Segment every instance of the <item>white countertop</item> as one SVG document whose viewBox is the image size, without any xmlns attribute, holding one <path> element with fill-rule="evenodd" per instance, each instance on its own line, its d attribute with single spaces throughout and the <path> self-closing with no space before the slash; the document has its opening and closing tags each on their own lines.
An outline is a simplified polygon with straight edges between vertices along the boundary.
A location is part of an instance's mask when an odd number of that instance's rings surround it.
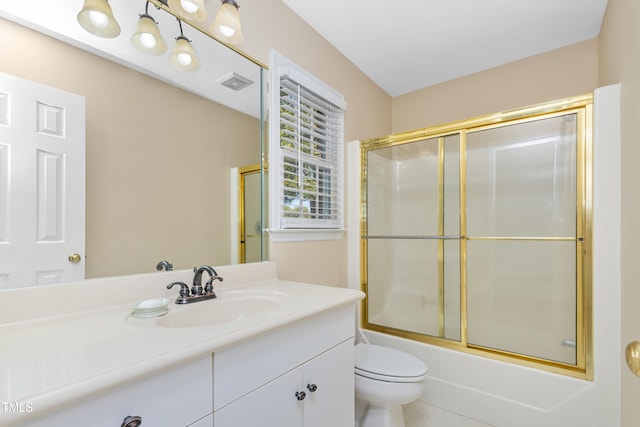
<svg viewBox="0 0 640 427">
<path fill-rule="evenodd" d="M 104 389 L 217 350 L 222 347 L 321 312 L 360 300 L 365 294 L 354 290 L 279 280 L 275 277 L 275 267 L 268 262 L 246 267 L 255 269 L 245 276 L 242 267 L 216 268 L 225 281 L 216 285 L 217 299 L 184 305 L 173 304 L 179 289 L 165 290 L 165 286 L 173 280 L 191 276 L 192 272 L 132 276 L 93 281 L 76 296 L 69 295 L 83 285 L 60 285 L 36 291 L 0 293 L 0 299 L 5 305 L 0 310 L 11 308 L 13 315 L 5 312 L 0 324 L 0 402 L 30 404 L 35 415 Z M 157 319 L 129 319 L 133 304 L 147 298 L 172 296 L 168 315 L 197 306 L 210 306 L 212 311 L 235 291 L 246 288 L 286 293 L 281 305 L 258 316 L 246 316 L 225 324 L 180 328 L 161 327 L 153 324 Z M 0 426 L 14 425 L 20 420 L 25 421 L 29 414 L 0 411 Z M 26 316 L 23 312 L 32 309 L 27 305 L 35 298 L 49 309 L 45 317 Z M 106 292 L 108 304 L 102 306 L 92 298 Z M 66 310 L 52 308 L 51 305 L 63 305 Z M 255 274 L 256 268 L 264 274 Z"/>
</svg>

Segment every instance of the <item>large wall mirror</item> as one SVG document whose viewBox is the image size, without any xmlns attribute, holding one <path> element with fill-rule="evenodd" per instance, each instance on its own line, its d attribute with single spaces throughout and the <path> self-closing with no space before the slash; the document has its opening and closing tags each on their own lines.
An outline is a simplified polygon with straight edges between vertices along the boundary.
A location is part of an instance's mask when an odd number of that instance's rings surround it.
<svg viewBox="0 0 640 427">
<path fill-rule="evenodd" d="M 265 66 L 243 54 L 240 47 L 231 48 L 193 26 L 182 23 L 183 35 L 189 39 L 200 61 L 200 68 L 193 72 L 181 72 L 169 66 L 169 57 L 181 30 L 176 17 L 162 9 L 159 1 L 150 1 L 147 12 L 155 18 L 168 50 L 160 56 L 145 55 L 135 50 L 130 39 L 147 4 L 146 0 L 109 0 L 111 7 L 122 30 L 116 38 L 103 38 L 87 33 L 78 23 L 76 16 L 83 6 L 83 0 L 36 0 L 30 1 L 0 0 L 0 31 L 4 41 L 0 47 L 0 72 L 81 95 L 85 98 L 86 152 L 85 248 L 82 258 L 86 278 L 154 272 L 160 261 L 166 260 L 177 270 L 204 264 L 224 265 L 239 261 L 242 248 L 237 240 L 244 205 L 263 211 L 260 190 L 257 203 L 239 202 L 241 172 L 261 164 L 263 158 Z M 212 19 L 220 2 L 206 0 Z M 253 230 L 262 231 L 262 216 L 259 212 L 257 224 L 250 224 Z M 266 259 L 263 238 L 257 258 Z M 35 285 L 27 280 L 7 288 Z M 239 91 L 240 80 L 250 83 Z"/>
</svg>

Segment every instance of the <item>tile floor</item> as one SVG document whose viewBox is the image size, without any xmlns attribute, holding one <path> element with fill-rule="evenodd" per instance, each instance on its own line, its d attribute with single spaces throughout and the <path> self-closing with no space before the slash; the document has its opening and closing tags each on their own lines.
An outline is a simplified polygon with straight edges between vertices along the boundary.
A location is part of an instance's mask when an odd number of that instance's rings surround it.
<svg viewBox="0 0 640 427">
<path fill-rule="evenodd" d="M 405 419 L 406 427 L 492 427 L 488 425 L 468 418 L 466 418 L 458 415 L 424 403 L 419 401 L 403 406 L 403 411 Z"/>
</svg>

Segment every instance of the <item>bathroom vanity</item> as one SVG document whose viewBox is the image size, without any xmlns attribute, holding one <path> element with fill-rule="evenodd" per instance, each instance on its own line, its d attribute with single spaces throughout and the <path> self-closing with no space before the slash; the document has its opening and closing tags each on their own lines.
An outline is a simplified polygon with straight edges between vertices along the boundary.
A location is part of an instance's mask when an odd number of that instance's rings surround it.
<svg viewBox="0 0 640 427">
<path fill-rule="evenodd" d="M 136 318 L 131 316 L 133 304 L 143 299 L 160 297 L 176 299 L 176 292 L 166 290 L 166 285 L 175 280 L 190 283 L 192 273 L 188 271 L 155 273 L 0 293 L 0 403 L 0 426 L 50 427 L 60 425 L 91 425 L 97 427 L 171 426 L 216 427 L 250 425 L 304 426 L 351 425 L 354 419 L 353 350 L 355 305 L 364 295 L 359 291 L 278 280 L 273 262 L 215 268 L 225 281 L 215 287 L 219 298 L 180 306 L 170 302 L 168 313 L 160 317 Z"/>
</svg>

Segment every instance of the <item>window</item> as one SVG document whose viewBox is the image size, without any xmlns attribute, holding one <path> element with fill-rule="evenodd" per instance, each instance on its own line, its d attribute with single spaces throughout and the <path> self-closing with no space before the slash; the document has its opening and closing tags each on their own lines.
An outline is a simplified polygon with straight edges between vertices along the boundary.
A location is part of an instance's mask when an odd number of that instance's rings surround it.
<svg viewBox="0 0 640 427">
<path fill-rule="evenodd" d="M 269 148 L 270 168 L 270 230 L 273 241 L 334 239 L 342 237 L 343 229 L 344 112 L 345 104 L 343 97 L 332 89 L 276 52 L 272 52 L 270 91 L 270 111 L 279 112 L 270 116 L 270 144 Z"/>
</svg>

